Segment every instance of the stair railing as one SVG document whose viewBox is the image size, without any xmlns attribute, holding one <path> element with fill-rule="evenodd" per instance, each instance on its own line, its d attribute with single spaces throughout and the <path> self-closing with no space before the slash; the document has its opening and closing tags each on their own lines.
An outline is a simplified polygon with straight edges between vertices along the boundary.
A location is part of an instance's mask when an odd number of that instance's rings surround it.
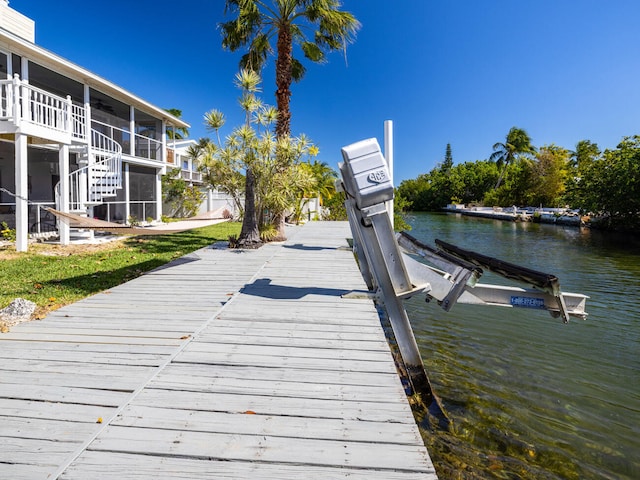
<svg viewBox="0 0 640 480">
<path fill-rule="evenodd" d="M 112 197 L 116 195 L 116 190 L 122 188 L 122 148 L 120 144 L 111 138 L 98 131 L 91 129 L 91 142 L 88 153 L 88 164 L 69 174 L 69 211 L 76 211 L 85 210 L 88 203 L 100 203 L 105 197 Z M 62 209 L 61 186 L 61 181 L 55 186 L 56 204 L 58 209 Z"/>
</svg>

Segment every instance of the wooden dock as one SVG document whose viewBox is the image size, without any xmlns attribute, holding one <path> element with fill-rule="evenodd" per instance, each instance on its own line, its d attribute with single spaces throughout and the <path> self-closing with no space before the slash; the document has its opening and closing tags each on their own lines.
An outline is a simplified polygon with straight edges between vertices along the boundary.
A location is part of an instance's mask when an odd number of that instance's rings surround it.
<svg viewBox="0 0 640 480">
<path fill-rule="evenodd" d="M 366 288 L 345 239 L 350 236 L 347 222 L 314 222 L 293 230 L 288 241 L 251 251 L 230 250 L 214 246 L 197 251 L 134 280 L 51 313 L 45 320 L 20 324 L 0 337 L 0 479 L 216 479 L 253 478 L 266 479 L 311 478 L 334 479 L 437 479 L 435 472 L 414 420 L 371 300 L 342 298 L 342 294 Z"/>
</svg>

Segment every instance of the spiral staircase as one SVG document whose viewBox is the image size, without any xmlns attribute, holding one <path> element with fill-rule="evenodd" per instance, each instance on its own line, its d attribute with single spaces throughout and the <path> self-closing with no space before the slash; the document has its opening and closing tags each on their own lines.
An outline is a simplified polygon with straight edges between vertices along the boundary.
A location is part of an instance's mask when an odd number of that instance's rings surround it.
<svg viewBox="0 0 640 480">
<path fill-rule="evenodd" d="M 73 213 L 86 213 L 88 208 L 101 204 L 107 199 L 115 197 L 122 186 L 122 148 L 120 144 L 102 133 L 92 129 L 90 145 L 81 146 L 80 163 L 85 165 L 70 173 L 68 179 L 69 191 L 67 200 L 68 210 Z M 55 189 L 57 210 L 63 210 L 65 202 L 63 198 L 62 181 L 57 184 Z"/>
</svg>

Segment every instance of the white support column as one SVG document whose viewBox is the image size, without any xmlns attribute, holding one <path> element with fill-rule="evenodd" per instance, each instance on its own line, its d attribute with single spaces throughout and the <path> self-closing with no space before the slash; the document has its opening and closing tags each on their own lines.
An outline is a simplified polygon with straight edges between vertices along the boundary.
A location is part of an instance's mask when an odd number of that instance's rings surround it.
<svg viewBox="0 0 640 480">
<path fill-rule="evenodd" d="M 125 189 L 124 187 L 125 199 L 125 217 L 124 219 L 125 223 L 128 223 L 131 214 L 130 203 L 130 184 L 129 167 L 129 163 L 123 163 L 123 170 Z"/>
<path fill-rule="evenodd" d="M 7 63 L 6 67 L 7 75 L 6 79 L 10 79 L 12 78 L 13 68 L 13 55 L 9 54 L 8 56 L 7 54 Z"/>
<path fill-rule="evenodd" d="M 166 133 L 167 127 L 167 123 L 165 119 L 161 120 L 161 141 L 162 145 L 161 150 L 161 161 L 166 164 L 167 158 L 167 137 Z M 174 136 L 175 138 L 175 133 Z"/>
<path fill-rule="evenodd" d="M 390 119 L 384 122 L 384 155 L 386 160 L 391 182 L 393 186 L 393 176 L 394 178 L 393 169 L 393 123 Z M 394 205 L 393 200 L 387 201 L 387 209 L 391 222 L 392 227 L 394 227 Z"/>
<path fill-rule="evenodd" d="M 21 64 L 22 80 L 28 81 L 29 79 L 29 61 L 28 57 L 22 55 L 21 60 Z"/>
<path fill-rule="evenodd" d="M 90 90 L 89 86 L 85 84 L 84 87 L 84 97 L 85 119 L 85 132 L 87 143 L 90 144 L 92 139 L 91 126 L 92 122 L 91 115 Z"/>
<path fill-rule="evenodd" d="M 22 100 L 22 94 L 21 81 L 18 74 L 14 74 L 13 79 L 13 101 L 11 106 L 13 113 L 14 123 L 17 128 L 19 128 L 21 123 L 22 115 L 22 108 L 21 104 Z"/>
<path fill-rule="evenodd" d="M 15 136 L 15 183 L 16 195 L 15 199 L 16 205 L 16 251 L 27 251 L 28 247 L 28 164 L 27 135 L 17 133 Z"/>
<path fill-rule="evenodd" d="M 135 156 L 135 145 L 136 141 L 135 132 L 135 108 L 132 106 L 130 106 L 130 129 L 131 135 L 130 133 L 131 138 L 130 143 L 129 155 L 134 156 Z"/>
<path fill-rule="evenodd" d="M 69 213 L 70 184 L 69 186 L 70 179 L 69 176 L 70 171 L 69 158 L 69 146 L 64 144 L 60 146 L 59 156 L 60 195 L 58 200 L 59 204 L 57 206 L 62 212 Z M 59 227 L 60 243 L 63 245 L 70 245 L 70 228 L 67 222 L 59 221 Z"/>
<path fill-rule="evenodd" d="M 160 221 L 161 219 L 163 202 L 162 201 L 162 169 L 158 169 L 156 176 L 156 211 L 155 220 Z"/>
</svg>

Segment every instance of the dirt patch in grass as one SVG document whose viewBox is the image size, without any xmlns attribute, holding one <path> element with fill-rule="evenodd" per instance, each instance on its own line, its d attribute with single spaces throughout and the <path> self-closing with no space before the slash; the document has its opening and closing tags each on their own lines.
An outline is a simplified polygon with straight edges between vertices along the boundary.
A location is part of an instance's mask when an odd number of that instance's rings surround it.
<svg viewBox="0 0 640 480">
<path fill-rule="evenodd" d="M 107 251 L 122 247 L 126 237 L 120 237 L 114 240 L 93 244 L 77 244 L 65 245 L 45 243 L 33 243 L 28 245 L 28 252 L 16 252 L 14 244 L 0 245 L 0 260 L 5 260 L 14 259 L 26 254 L 34 254 L 50 256 L 62 256 L 85 255 Z"/>
</svg>

